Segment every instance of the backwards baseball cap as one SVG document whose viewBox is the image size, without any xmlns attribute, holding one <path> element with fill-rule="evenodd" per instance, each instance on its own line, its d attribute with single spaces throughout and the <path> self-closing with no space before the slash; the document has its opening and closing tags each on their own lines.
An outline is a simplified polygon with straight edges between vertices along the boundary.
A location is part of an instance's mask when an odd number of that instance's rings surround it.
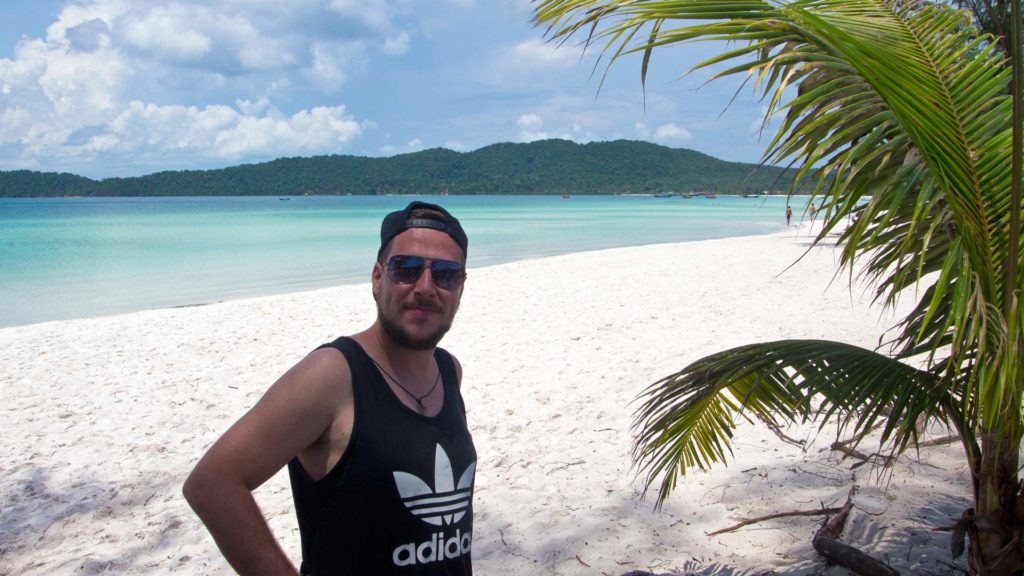
<svg viewBox="0 0 1024 576">
<path fill-rule="evenodd" d="M 397 235 L 411 228 L 428 228 L 444 232 L 450 236 L 462 250 L 464 255 L 468 254 L 468 238 L 458 220 L 441 206 L 419 201 L 413 201 L 405 209 L 389 213 L 384 219 L 381 226 L 381 243 L 378 253 L 378 260 L 388 243 Z M 413 216 L 414 212 L 421 209 L 434 211 L 443 215 L 444 221 L 430 215 Z"/>
</svg>

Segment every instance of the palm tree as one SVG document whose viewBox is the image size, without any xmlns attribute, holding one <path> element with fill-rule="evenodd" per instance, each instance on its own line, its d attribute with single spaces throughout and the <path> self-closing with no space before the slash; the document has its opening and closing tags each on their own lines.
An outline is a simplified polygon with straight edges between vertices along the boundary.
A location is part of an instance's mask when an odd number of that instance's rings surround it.
<svg viewBox="0 0 1024 576">
<path fill-rule="evenodd" d="M 916 307 L 893 330 L 889 344 L 874 351 L 832 341 L 792 340 L 748 345 L 703 358 L 651 385 L 641 396 L 634 455 L 650 489 L 660 479 L 658 506 L 669 496 L 680 474 L 725 460 L 737 419 L 754 416 L 776 425 L 804 421 L 839 421 L 843 431 L 857 438 L 878 428 L 883 447 L 899 453 L 914 445 L 922 425 L 937 421 L 958 431 L 972 475 L 974 506 L 958 521 L 953 547 L 968 535 L 968 562 L 973 574 L 1013 574 L 1024 570 L 1024 501 L 1018 475 L 1024 387 L 1024 313 L 1020 307 L 1019 138 L 1010 63 L 993 37 L 976 32 L 969 13 L 943 5 L 909 1 L 857 0 L 542 0 L 536 6 L 536 22 L 547 25 L 549 37 L 563 41 L 578 33 L 589 43 L 601 43 L 610 65 L 625 54 L 641 52 L 644 75 L 654 49 L 698 39 L 731 41 L 728 50 L 693 67 L 726 66 L 716 77 L 745 73 L 768 102 L 768 114 L 782 118 L 763 161 L 798 165 L 800 179 L 813 181 L 825 223 L 818 240 L 839 231 L 844 269 L 858 269 L 877 286 L 877 298 L 887 305 L 917 294 Z"/>
</svg>

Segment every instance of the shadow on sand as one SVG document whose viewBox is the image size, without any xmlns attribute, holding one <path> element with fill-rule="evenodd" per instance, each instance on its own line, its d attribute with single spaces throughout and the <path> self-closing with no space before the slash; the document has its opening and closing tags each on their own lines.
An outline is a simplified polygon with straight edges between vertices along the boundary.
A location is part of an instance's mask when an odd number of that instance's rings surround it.
<svg viewBox="0 0 1024 576">
<path fill-rule="evenodd" d="M 0 556 L 3 574 L 48 574 L 61 573 L 88 574 L 167 571 L 155 567 L 168 562 L 166 550 L 175 546 L 182 529 L 182 522 L 169 512 L 158 515 L 145 526 L 133 526 L 134 536 L 129 539 L 109 528 L 120 517 L 131 514 L 132 509 L 145 506 L 157 499 L 164 501 L 177 494 L 176 479 L 157 484 L 144 484 L 127 479 L 116 484 L 93 477 L 78 477 L 67 487 L 55 488 L 59 483 L 49 469 L 26 463 L 0 481 Z M 144 564 L 150 564 L 150 570 L 140 570 Z M 117 552 L 104 553 L 104 549 Z"/>
<path fill-rule="evenodd" d="M 847 570 L 830 565 L 813 550 L 812 537 L 826 520 L 827 516 L 793 517 L 768 520 L 741 528 L 732 534 L 733 544 L 750 548 L 740 555 L 748 558 L 763 546 L 764 565 L 753 569 L 731 565 L 728 557 L 709 557 L 698 541 L 691 550 L 684 547 L 663 551 L 661 558 L 637 558 L 630 552 L 631 542 L 644 539 L 648 532 L 653 539 L 663 527 L 645 527 L 654 500 L 639 501 L 633 493 L 621 495 L 609 494 L 586 518 L 561 521 L 576 523 L 569 530 L 559 524 L 557 535 L 531 538 L 517 532 L 513 518 L 488 509 L 488 525 L 508 527 L 500 538 L 475 542 L 474 555 L 498 557 L 511 554 L 532 564 L 536 573 L 572 573 L 617 576 L 635 575 L 741 576 L 778 576 L 847 575 Z M 871 478 L 856 481 L 868 493 L 862 500 L 854 499 L 854 507 L 839 540 L 891 565 L 902 573 L 926 576 L 956 576 L 966 573 L 964 557 L 955 563 L 950 556 L 949 533 L 931 531 L 957 518 L 970 503 L 964 498 L 934 493 L 923 506 L 909 508 L 900 525 L 890 525 L 882 515 L 889 498 L 899 498 L 886 491 L 885 479 Z M 686 496 L 680 489 L 662 511 L 670 517 L 662 526 L 677 524 L 704 503 L 695 492 Z M 793 494 L 831 488 L 845 496 L 853 482 L 848 465 L 841 463 L 834 468 L 835 477 L 822 477 L 819 485 L 794 485 Z M 583 544 L 614 541 L 622 550 L 622 558 L 594 560 L 596 552 L 586 549 Z M 811 504 L 797 505 L 770 501 L 764 514 L 825 506 L 841 506 L 843 502 L 818 502 L 810 495 Z M 745 511 L 765 505 L 746 492 L 731 500 L 737 516 L 758 516 Z M 750 477 L 734 465 L 735 471 L 721 480 L 723 484 L 746 485 Z M 720 538 L 701 532 L 695 537 L 706 541 Z M 728 521 L 724 525 L 702 526 L 704 530 L 717 530 L 733 523 Z M 780 468 L 793 467 L 796 462 L 779 462 Z"/>
</svg>

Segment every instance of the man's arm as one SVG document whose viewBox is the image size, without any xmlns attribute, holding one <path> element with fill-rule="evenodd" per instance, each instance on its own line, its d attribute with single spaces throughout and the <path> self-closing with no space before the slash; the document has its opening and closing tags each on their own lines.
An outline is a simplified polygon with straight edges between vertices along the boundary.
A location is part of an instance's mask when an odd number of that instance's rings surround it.
<svg viewBox="0 0 1024 576">
<path fill-rule="evenodd" d="M 272 385 L 256 405 L 221 436 L 201 459 L 185 482 L 183 492 L 188 502 L 210 531 L 222 553 L 235 570 L 242 575 L 298 574 L 271 532 L 251 493 L 282 468 L 301 451 L 312 445 L 327 434 L 346 406 L 351 406 L 351 375 L 343 356 L 330 349 L 321 349 L 313 352 L 297 364 Z"/>
</svg>

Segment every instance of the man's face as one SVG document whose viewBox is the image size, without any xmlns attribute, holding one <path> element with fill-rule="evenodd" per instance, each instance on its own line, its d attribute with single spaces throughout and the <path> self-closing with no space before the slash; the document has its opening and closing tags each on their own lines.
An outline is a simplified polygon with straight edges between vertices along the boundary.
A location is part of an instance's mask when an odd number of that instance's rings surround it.
<svg viewBox="0 0 1024 576">
<path fill-rule="evenodd" d="M 391 241 L 384 255 L 384 264 L 375 263 L 372 275 L 373 294 L 378 307 L 378 319 L 386 335 L 394 342 L 403 347 L 420 350 L 433 348 L 450 328 L 461 299 L 463 284 L 452 290 L 445 290 L 435 285 L 430 269 L 424 270 L 417 281 L 411 284 L 396 284 L 388 278 L 386 267 L 387 260 L 394 255 L 420 256 L 428 261 L 443 260 L 463 261 L 463 253 L 453 239 L 444 232 L 426 228 L 411 228 L 394 237 Z"/>
</svg>

